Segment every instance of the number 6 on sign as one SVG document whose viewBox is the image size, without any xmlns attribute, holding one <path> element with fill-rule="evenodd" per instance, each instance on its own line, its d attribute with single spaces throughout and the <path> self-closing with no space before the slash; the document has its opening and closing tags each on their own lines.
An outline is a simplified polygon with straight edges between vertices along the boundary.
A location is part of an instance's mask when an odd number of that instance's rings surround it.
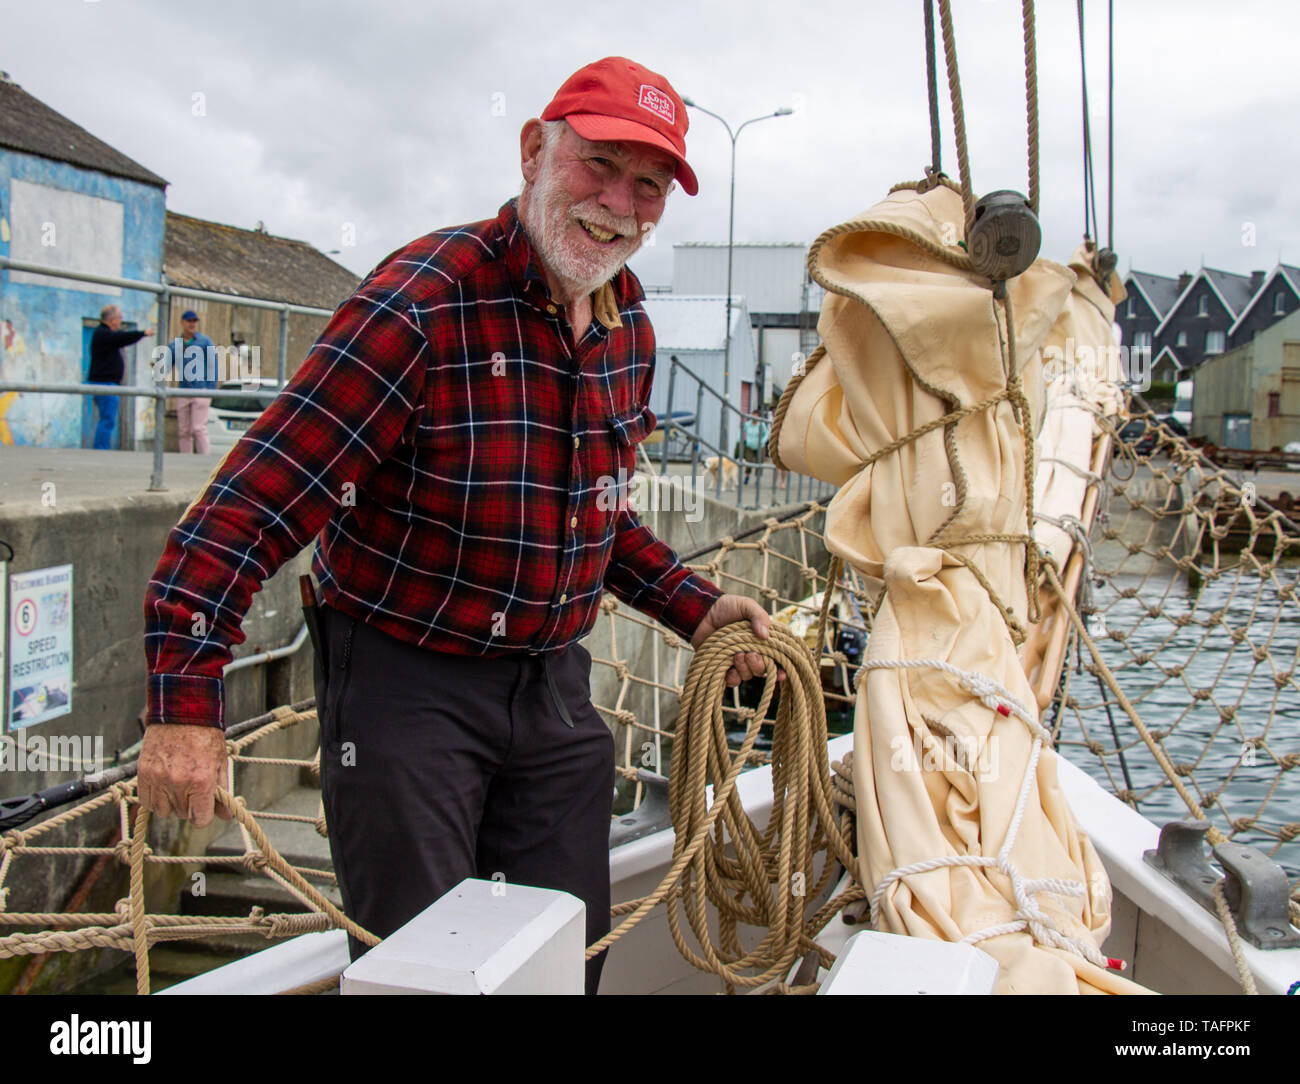
<svg viewBox="0 0 1300 1084">
<path fill-rule="evenodd" d="M 18 602 L 15 609 L 14 627 L 16 632 L 22 636 L 29 636 L 36 627 L 38 613 L 36 605 L 32 599 L 28 598 Z"/>
</svg>

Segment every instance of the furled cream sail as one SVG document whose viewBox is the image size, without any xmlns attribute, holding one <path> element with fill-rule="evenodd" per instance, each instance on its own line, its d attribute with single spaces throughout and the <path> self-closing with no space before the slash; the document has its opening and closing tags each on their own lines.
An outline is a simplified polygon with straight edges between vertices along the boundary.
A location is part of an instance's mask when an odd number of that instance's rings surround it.
<svg viewBox="0 0 1300 1084">
<path fill-rule="evenodd" d="M 1144 992 L 1106 967 L 1098 949 L 1110 926 L 1110 887 L 1101 862 L 1072 815 L 1056 780 L 1056 756 L 1038 725 L 1038 708 L 1017 647 L 1033 621 L 1023 538 L 1027 532 L 1027 433 L 1036 434 L 1045 407 L 1043 348 L 1071 337 L 1108 347 L 1113 302 L 1080 273 L 1041 258 L 1005 286 L 1009 305 L 962 258 L 963 204 L 954 188 L 941 183 L 924 192 L 905 186 L 857 218 L 822 234 L 809 255 L 810 270 L 827 291 L 818 327 L 825 353 L 794 386 L 774 442 L 784 465 L 840 485 L 827 513 L 826 545 L 868 579 L 879 599 L 856 700 L 854 765 L 861 881 L 871 896 L 878 930 L 948 940 L 973 939 L 1000 962 L 1002 993 Z M 1089 395 L 1079 417 L 1053 417 L 1049 430 L 1087 425 L 1082 467 L 1089 466 L 1094 415 L 1119 400 L 1103 371 L 1090 372 L 1083 384 L 1052 370 L 1051 397 Z M 1066 506 L 1079 476 L 1055 463 L 1036 502 L 1077 517 L 1080 505 Z M 1043 544 L 1061 561 L 1071 545 L 1043 532 Z"/>
</svg>

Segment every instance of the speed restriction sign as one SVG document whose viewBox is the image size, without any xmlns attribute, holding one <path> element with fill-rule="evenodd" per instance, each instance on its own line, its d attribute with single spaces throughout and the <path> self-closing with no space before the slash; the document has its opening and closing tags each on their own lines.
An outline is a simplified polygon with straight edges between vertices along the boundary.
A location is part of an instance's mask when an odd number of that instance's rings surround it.
<svg viewBox="0 0 1300 1084">
<path fill-rule="evenodd" d="M 73 681 L 73 565 L 67 564 L 9 576 L 9 625 L 11 632 L 7 661 L 8 683 L 6 710 L 9 731 L 36 725 L 72 711 Z"/>
</svg>

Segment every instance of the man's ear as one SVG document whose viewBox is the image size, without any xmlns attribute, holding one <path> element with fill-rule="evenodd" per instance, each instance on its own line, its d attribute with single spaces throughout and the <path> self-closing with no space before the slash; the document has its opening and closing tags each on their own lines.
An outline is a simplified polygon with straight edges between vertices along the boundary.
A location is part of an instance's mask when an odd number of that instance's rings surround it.
<svg viewBox="0 0 1300 1084">
<path fill-rule="evenodd" d="M 521 168 L 525 181 L 530 184 L 534 182 L 540 168 L 543 143 L 543 127 L 540 119 L 534 118 L 526 122 L 520 132 Z"/>
</svg>

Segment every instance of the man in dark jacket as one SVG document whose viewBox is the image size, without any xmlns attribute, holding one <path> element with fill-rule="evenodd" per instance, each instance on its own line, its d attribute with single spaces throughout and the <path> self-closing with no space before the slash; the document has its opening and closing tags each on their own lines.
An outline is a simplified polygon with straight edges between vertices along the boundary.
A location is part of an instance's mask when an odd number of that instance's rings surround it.
<svg viewBox="0 0 1300 1084">
<path fill-rule="evenodd" d="M 91 336 L 91 360 L 87 383 L 120 385 L 123 381 L 125 366 L 122 348 L 154 334 L 154 329 L 121 331 L 122 315 L 118 306 L 108 305 L 101 312 L 101 322 Z M 112 395 L 92 396 L 98 417 L 93 444 L 94 449 L 109 449 L 113 447 L 120 397 Z"/>
</svg>

